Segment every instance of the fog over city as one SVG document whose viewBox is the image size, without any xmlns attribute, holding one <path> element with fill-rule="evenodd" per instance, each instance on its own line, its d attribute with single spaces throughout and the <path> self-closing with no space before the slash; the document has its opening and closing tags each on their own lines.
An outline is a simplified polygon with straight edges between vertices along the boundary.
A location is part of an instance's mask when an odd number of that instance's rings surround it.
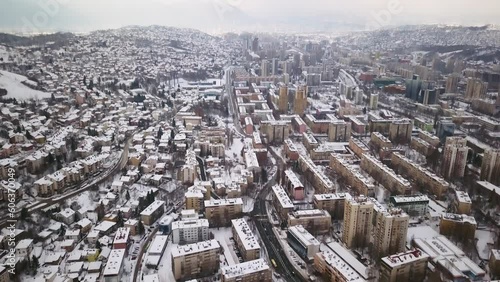
<svg viewBox="0 0 500 282">
<path fill-rule="evenodd" d="M 51 10 L 50 19 L 39 18 L 45 31 L 62 31 L 85 32 L 96 29 L 115 28 L 131 25 L 168 25 L 194 28 L 213 33 L 218 32 L 250 30 L 258 31 L 272 29 L 279 31 L 312 31 L 361 30 L 375 18 L 379 17 L 383 27 L 405 24 L 454 24 L 471 25 L 500 24 L 500 18 L 494 13 L 500 9 L 498 1 L 490 0 L 469 1 L 465 0 L 444 0 L 440 1 L 426 0 L 419 1 L 397 0 L 354 0 L 350 1 L 328 0 L 295 1 L 279 0 L 145 0 L 141 1 L 123 0 L 4 0 L 0 2 L 0 10 L 9 12 L 3 14 L 0 20 L 0 27 L 4 31 L 22 32 L 27 20 L 32 21 L 37 12 L 44 11 L 43 6 L 50 7 L 57 2 L 57 8 Z"/>
</svg>

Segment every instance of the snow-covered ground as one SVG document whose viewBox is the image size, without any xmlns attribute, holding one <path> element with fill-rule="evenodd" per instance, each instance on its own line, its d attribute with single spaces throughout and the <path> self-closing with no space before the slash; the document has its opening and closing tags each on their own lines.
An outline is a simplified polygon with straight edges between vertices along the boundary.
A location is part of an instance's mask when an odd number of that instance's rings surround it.
<svg viewBox="0 0 500 282">
<path fill-rule="evenodd" d="M 476 230 L 475 237 L 477 239 L 478 239 L 476 243 L 477 249 L 479 256 L 482 260 L 488 260 L 490 255 L 490 252 L 494 243 L 494 233 L 488 230 Z"/>
<path fill-rule="evenodd" d="M 0 88 L 3 88 L 7 90 L 6 98 L 15 98 L 19 100 L 38 99 L 50 98 L 51 94 L 32 89 L 21 83 L 29 79 L 24 76 L 18 75 L 10 72 L 4 71 L 0 71 Z"/>
<path fill-rule="evenodd" d="M 234 252 L 233 243 L 228 238 L 232 237 L 232 233 L 231 228 L 227 227 L 227 228 L 210 229 L 210 230 L 214 235 L 214 239 L 218 241 L 219 243 L 223 248 L 226 261 L 227 265 L 233 265 L 239 263 L 238 260 L 236 253 Z"/>
</svg>

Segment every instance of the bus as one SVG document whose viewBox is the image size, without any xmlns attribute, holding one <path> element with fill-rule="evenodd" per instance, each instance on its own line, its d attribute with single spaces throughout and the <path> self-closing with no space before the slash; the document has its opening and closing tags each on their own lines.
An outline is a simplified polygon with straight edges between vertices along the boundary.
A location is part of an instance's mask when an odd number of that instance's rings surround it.
<svg viewBox="0 0 500 282">
<path fill-rule="evenodd" d="M 271 259 L 271 262 L 275 269 L 276 267 L 277 269 L 277 265 L 274 259 Z"/>
</svg>

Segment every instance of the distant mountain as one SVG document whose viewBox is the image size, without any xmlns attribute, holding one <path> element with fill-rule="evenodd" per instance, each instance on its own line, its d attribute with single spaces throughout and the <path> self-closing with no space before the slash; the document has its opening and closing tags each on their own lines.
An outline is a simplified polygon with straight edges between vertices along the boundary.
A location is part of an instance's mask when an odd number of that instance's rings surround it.
<svg viewBox="0 0 500 282">
<path fill-rule="evenodd" d="M 65 44 L 76 36 L 71 33 L 57 33 L 40 35 L 32 36 L 21 36 L 4 33 L 0 33 L 0 44 L 11 46 L 21 46 L 38 45 L 42 45 L 51 42 Z"/>
</svg>

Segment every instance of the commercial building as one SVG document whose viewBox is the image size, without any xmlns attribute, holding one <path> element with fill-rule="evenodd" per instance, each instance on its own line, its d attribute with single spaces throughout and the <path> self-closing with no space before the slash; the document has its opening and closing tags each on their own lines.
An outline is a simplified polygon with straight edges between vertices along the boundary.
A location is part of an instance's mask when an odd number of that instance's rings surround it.
<svg viewBox="0 0 500 282">
<path fill-rule="evenodd" d="M 251 230 L 245 219 L 240 218 L 232 220 L 232 231 L 233 237 L 244 261 L 249 261 L 257 259 L 260 257 L 260 246 L 257 239 Z"/>
<path fill-rule="evenodd" d="M 172 224 L 172 242 L 175 244 L 187 244 L 205 241 L 209 239 L 209 221 L 206 219 L 193 219 L 195 220 L 190 220 L 174 221 Z"/>
<path fill-rule="evenodd" d="M 447 213 L 441 215 L 439 226 L 439 231 L 441 235 L 450 236 L 456 236 L 461 240 L 474 239 L 476 229 L 477 225 L 475 218 L 471 216 L 456 214 Z"/>
<path fill-rule="evenodd" d="M 231 199 L 214 199 L 208 200 L 204 202 L 205 208 L 205 216 L 209 222 L 211 227 L 229 226 L 232 219 L 235 219 L 241 217 L 243 203 L 241 198 L 235 198 Z"/>
<path fill-rule="evenodd" d="M 300 225 L 296 225 L 298 226 L 293 226 L 288 229 L 287 234 L 287 240 L 289 244 L 297 253 L 300 256 L 304 259 L 309 261 L 314 259 L 314 254 L 320 251 L 320 242 L 312 235 Z"/>
<path fill-rule="evenodd" d="M 275 185 L 272 187 L 273 195 L 273 204 L 275 208 L 277 213 L 281 220 L 286 220 L 288 215 L 288 213 L 292 212 L 294 208 L 294 206 L 292 202 L 283 187 L 279 185 Z"/>
<path fill-rule="evenodd" d="M 338 193 L 334 194 L 315 194 L 313 198 L 314 206 L 316 209 L 325 210 L 329 212 L 333 220 L 338 220 L 343 219 L 344 213 L 345 201 L 351 199 L 351 195 L 348 193 Z"/>
<path fill-rule="evenodd" d="M 172 270 L 176 280 L 187 280 L 214 274 L 219 269 L 220 253 L 221 248 L 217 240 L 211 240 L 185 245 L 180 245 L 173 248 L 171 253 L 172 259 Z"/>
<path fill-rule="evenodd" d="M 444 177 L 448 179 L 459 178 L 463 178 L 467 161 L 467 157 L 469 149 L 466 145 L 467 141 L 465 138 L 459 137 L 447 137 L 446 142 L 444 148 L 442 169 Z"/>
<path fill-rule="evenodd" d="M 370 241 L 370 237 L 372 225 L 372 220 L 374 209 L 374 203 L 368 200 L 366 197 L 361 196 L 359 197 L 354 197 L 345 201 L 344 216 L 344 224 L 342 238 L 343 242 L 350 248 L 358 246 L 367 245 Z"/>
<path fill-rule="evenodd" d="M 163 201 L 156 200 L 140 213 L 141 217 L 141 219 L 144 225 L 151 225 L 155 222 L 164 214 L 165 210 L 165 202 Z"/>
<path fill-rule="evenodd" d="M 251 261 L 245 262 L 229 266 L 221 267 L 222 278 L 222 282 L 272 282 L 272 273 L 271 269 L 264 259 L 259 259 Z"/>
<path fill-rule="evenodd" d="M 374 236 L 374 250 L 378 257 L 381 257 L 401 252 L 405 250 L 409 220 L 409 215 L 400 209 L 393 209 L 385 210 L 376 211 L 376 220 Z"/>
<path fill-rule="evenodd" d="M 399 195 L 406 195 L 411 193 L 411 185 L 409 181 L 398 175 L 391 169 L 377 159 L 373 157 L 368 154 L 364 154 L 361 163 L 361 168 L 371 175 L 372 177 L 390 191 Z"/>
<path fill-rule="evenodd" d="M 388 256 L 381 259 L 380 270 L 380 282 L 388 282 L 411 281 L 420 282 L 425 281 L 427 265 L 429 258 L 427 254 L 418 249 L 414 249 L 409 251 Z"/>
<path fill-rule="evenodd" d="M 484 270 L 467 257 L 463 251 L 443 236 L 424 239 L 420 238 L 414 240 L 413 243 L 416 247 L 420 249 L 429 256 L 429 260 L 432 269 L 440 274 L 442 274 L 445 279 L 453 281 L 479 281 L 483 280 L 486 274 Z"/>
<path fill-rule="evenodd" d="M 315 209 L 311 210 L 300 210 L 292 212 L 288 214 L 288 227 L 299 225 L 301 225 L 306 229 L 313 234 L 324 234 L 329 232 L 332 225 L 331 218 L 330 214 L 326 211 L 322 210 Z"/>
<path fill-rule="evenodd" d="M 480 180 L 485 180 L 495 185 L 500 185 L 500 149 L 489 149 L 484 152 L 484 155 L 482 161 Z"/>
<path fill-rule="evenodd" d="M 443 197 L 449 188 L 449 183 L 429 170 L 415 163 L 399 153 L 396 152 L 392 154 L 392 165 L 397 168 L 399 172 L 408 177 L 412 179 L 423 189 L 435 195 L 436 197 L 441 198 Z"/>
<path fill-rule="evenodd" d="M 305 197 L 304 186 L 293 171 L 289 169 L 284 172 L 284 178 L 283 185 L 286 190 L 291 197 L 292 197 L 296 200 L 303 200 Z"/>
<path fill-rule="evenodd" d="M 402 209 L 406 213 L 411 216 L 424 216 L 428 213 L 429 198 L 425 195 L 419 195 L 415 196 L 390 196 L 390 206 L 395 208 Z"/>
</svg>

